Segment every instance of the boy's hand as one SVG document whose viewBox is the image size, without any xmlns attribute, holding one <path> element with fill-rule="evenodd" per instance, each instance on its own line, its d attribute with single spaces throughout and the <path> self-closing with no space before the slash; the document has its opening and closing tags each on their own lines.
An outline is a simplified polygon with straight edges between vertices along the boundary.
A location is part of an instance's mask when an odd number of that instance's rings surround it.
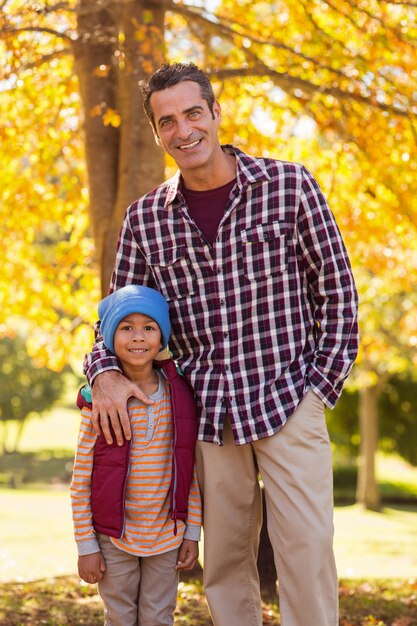
<svg viewBox="0 0 417 626">
<path fill-rule="evenodd" d="M 196 541 L 184 539 L 179 549 L 177 565 L 175 567 L 176 570 L 192 570 L 196 563 L 198 556 L 199 551 L 198 546 L 198 542 Z"/>
<path fill-rule="evenodd" d="M 105 562 L 100 551 L 99 552 L 81 556 L 78 557 L 78 572 L 81 579 L 90 584 L 94 584 L 101 580 L 106 569 Z"/>
</svg>

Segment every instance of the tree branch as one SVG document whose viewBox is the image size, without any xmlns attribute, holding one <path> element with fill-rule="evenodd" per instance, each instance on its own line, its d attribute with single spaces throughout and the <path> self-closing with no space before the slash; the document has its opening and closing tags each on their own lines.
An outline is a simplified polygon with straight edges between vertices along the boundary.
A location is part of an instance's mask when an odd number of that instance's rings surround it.
<svg viewBox="0 0 417 626">
<path fill-rule="evenodd" d="M 72 43 L 73 39 L 68 35 L 66 33 L 62 33 L 51 28 L 47 27 L 25 26 L 27 27 L 11 27 L 7 26 L 0 30 L 0 35 L 15 34 L 25 32 L 36 32 L 46 34 L 50 34 L 59 38 L 63 39 Z"/>
<path fill-rule="evenodd" d="M 337 87 L 327 87 L 323 85 L 317 85 L 304 79 L 290 75 L 288 72 L 279 72 L 264 65 L 260 67 L 234 68 L 224 68 L 212 72 L 213 75 L 220 79 L 239 77 L 243 76 L 254 77 L 268 76 L 281 88 L 301 89 L 308 94 L 323 94 L 332 96 L 338 100 L 355 101 L 380 110 L 404 117 L 417 117 L 417 114 L 410 110 L 397 107 L 393 105 L 381 103 L 377 101 L 373 101 L 369 98 L 360 94 L 347 92 Z"/>
<path fill-rule="evenodd" d="M 398 40 L 405 44 L 410 46 L 414 50 L 416 46 L 409 41 L 403 37 L 401 31 L 397 28 L 393 26 L 387 26 L 384 21 L 381 17 L 376 15 L 367 9 L 363 6 L 358 6 L 358 4 L 351 0 L 346 0 L 347 4 L 353 9 L 363 13 L 371 20 L 375 21 L 383 28 L 392 32 Z M 350 20 L 357 30 L 361 31 L 362 29 L 355 22 L 348 13 L 334 6 L 334 4 L 328 0 L 325 1 L 333 10 L 341 15 L 346 19 Z"/>
<path fill-rule="evenodd" d="M 188 18 L 202 23 L 207 27 L 218 35 L 222 35 L 233 42 L 235 37 L 249 39 L 252 43 L 264 46 L 269 46 L 289 52 L 297 58 L 310 63 L 314 66 L 328 71 L 336 75 L 348 78 L 342 71 L 322 63 L 316 59 L 310 56 L 298 51 L 282 42 L 272 39 L 261 37 L 245 30 L 245 26 L 235 20 L 231 21 L 227 16 L 218 15 L 219 20 L 226 20 L 235 27 L 229 26 L 221 21 L 215 22 L 208 17 L 205 11 L 199 11 L 192 7 L 177 4 L 173 4 L 170 10 Z M 237 28 L 243 29 L 241 32 Z"/>
<path fill-rule="evenodd" d="M 400 0 L 379 0 L 379 2 L 380 2 L 396 6 L 406 6 L 416 8 L 417 6 L 417 2 L 406 1 Z"/>
<path fill-rule="evenodd" d="M 19 71 L 24 71 L 31 70 L 38 67 L 43 64 L 55 59 L 71 54 L 73 52 L 72 48 L 61 48 L 49 54 L 42 55 L 36 60 L 30 63 L 20 65 Z M 10 71 L 10 73 L 2 74 L 0 71 L 0 76 L 1 80 L 6 80 L 16 73 L 14 71 Z M 12 86 L 11 89 L 15 89 Z"/>
<path fill-rule="evenodd" d="M 315 19 L 310 10 L 311 3 L 307 0 L 308 1 L 303 3 L 303 8 L 306 15 L 308 19 L 311 23 L 316 32 L 319 34 L 321 39 L 325 38 L 328 42 L 330 46 L 337 45 L 346 55 L 351 55 L 351 52 L 347 48 L 344 42 L 340 40 L 335 38 L 333 34 L 331 35 L 320 26 Z M 364 56 L 360 54 L 356 54 L 356 58 L 365 63 L 367 62 Z"/>
</svg>

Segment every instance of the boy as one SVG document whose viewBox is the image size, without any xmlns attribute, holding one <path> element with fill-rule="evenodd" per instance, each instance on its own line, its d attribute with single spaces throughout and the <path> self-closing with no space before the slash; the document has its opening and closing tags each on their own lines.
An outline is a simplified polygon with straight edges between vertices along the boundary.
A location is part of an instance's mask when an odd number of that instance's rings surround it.
<svg viewBox="0 0 417 626">
<path fill-rule="evenodd" d="M 91 406 L 88 387 L 83 389 L 82 418 L 71 487 L 71 494 L 75 534 L 79 554 L 78 569 L 81 579 L 92 584 L 96 583 L 105 606 L 105 625 L 110 626 L 172 625 L 177 593 L 178 569 L 192 569 L 197 559 L 201 517 L 201 504 L 194 466 L 194 452 L 197 430 L 195 407 L 189 388 L 179 376 L 172 360 L 162 362 L 161 371 L 154 368 L 154 360 L 167 345 L 170 332 L 169 307 L 160 293 L 144 286 L 130 285 L 112 293 L 101 301 L 98 309 L 104 343 L 118 358 L 126 376 L 142 387 L 154 402 L 148 407 L 132 397 L 128 405 L 133 437 L 121 446 L 107 445 L 102 436 L 97 437 L 91 424 Z"/>
</svg>

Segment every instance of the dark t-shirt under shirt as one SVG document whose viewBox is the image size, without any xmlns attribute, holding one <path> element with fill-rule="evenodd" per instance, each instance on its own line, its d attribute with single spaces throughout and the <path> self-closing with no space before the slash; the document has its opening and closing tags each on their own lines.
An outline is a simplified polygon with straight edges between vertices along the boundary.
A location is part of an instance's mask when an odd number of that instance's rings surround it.
<svg viewBox="0 0 417 626">
<path fill-rule="evenodd" d="M 197 191 L 188 189 L 182 186 L 182 192 L 187 203 L 190 215 L 203 234 L 209 244 L 213 245 L 216 238 L 217 231 L 228 201 L 230 193 L 236 182 L 236 179 L 233 180 L 220 187 L 211 190 Z"/>
</svg>

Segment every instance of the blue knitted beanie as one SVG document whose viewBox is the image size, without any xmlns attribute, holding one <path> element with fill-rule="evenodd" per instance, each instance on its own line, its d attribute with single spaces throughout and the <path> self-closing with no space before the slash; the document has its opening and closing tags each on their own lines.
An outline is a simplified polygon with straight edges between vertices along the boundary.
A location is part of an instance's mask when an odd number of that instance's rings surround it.
<svg viewBox="0 0 417 626">
<path fill-rule="evenodd" d="M 169 339 L 170 333 L 169 305 L 164 298 L 158 291 L 144 286 L 134 285 L 129 285 L 113 292 L 102 300 L 99 304 L 98 309 L 99 318 L 101 321 L 100 329 L 106 346 L 110 351 L 114 353 L 114 334 L 119 323 L 129 314 L 136 313 L 147 315 L 157 323 L 160 329 L 162 345 L 161 351 L 166 348 Z"/>
</svg>

